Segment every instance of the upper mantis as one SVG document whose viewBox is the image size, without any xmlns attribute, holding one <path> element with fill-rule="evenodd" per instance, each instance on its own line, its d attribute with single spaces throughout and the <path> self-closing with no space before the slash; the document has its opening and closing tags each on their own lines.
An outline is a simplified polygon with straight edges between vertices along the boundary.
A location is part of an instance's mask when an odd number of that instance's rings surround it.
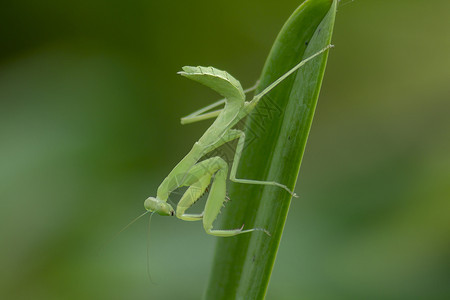
<svg viewBox="0 0 450 300">
<path fill-rule="evenodd" d="M 263 96 L 309 61 L 327 51 L 332 45 L 328 46 L 309 57 L 303 60 L 263 90 L 249 101 L 245 101 L 245 93 L 239 81 L 226 72 L 212 67 L 197 67 L 185 66 L 178 74 L 203 84 L 213 89 L 225 98 L 199 110 L 181 119 L 182 125 L 216 117 L 214 122 L 194 145 L 190 151 L 174 168 L 164 180 L 158 188 L 156 197 L 150 197 L 145 200 L 144 206 L 147 211 L 155 212 L 161 215 L 171 216 L 175 215 L 180 219 L 188 221 L 203 220 L 204 229 L 208 234 L 225 237 L 262 229 L 253 228 L 244 230 L 243 226 L 237 229 L 217 230 L 213 229 L 213 223 L 217 217 L 222 207 L 226 197 L 226 180 L 228 176 L 228 164 L 220 157 L 214 157 L 199 161 L 203 156 L 226 143 L 238 139 L 236 150 L 229 177 L 231 181 L 246 184 L 270 185 L 283 188 L 293 196 L 297 196 L 288 187 L 278 182 L 235 178 L 245 140 L 244 132 L 233 128 L 238 122 L 249 114 L 257 105 Z M 201 214 L 187 214 L 186 211 L 203 195 L 212 180 L 211 186 L 204 210 Z M 186 185 L 188 188 L 178 203 L 176 211 L 167 202 L 169 195 L 176 189 Z M 210 112 L 207 111 L 225 103 L 224 108 Z"/>
</svg>

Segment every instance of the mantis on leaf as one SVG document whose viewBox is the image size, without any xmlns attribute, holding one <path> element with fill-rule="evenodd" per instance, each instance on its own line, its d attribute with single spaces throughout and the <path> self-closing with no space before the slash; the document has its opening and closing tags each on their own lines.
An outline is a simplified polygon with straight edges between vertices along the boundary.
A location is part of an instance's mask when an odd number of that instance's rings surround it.
<svg viewBox="0 0 450 300">
<path fill-rule="evenodd" d="M 245 101 L 245 93 L 239 81 L 226 72 L 212 67 L 197 67 L 185 66 L 178 74 L 208 86 L 226 98 L 201 109 L 181 119 L 181 124 L 187 124 L 216 117 L 216 119 L 203 135 L 194 145 L 190 152 L 178 163 L 157 189 L 157 197 L 150 197 L 145 200 L 144 206 L 147 211 L 166 216 L 177 216 L 180 220 L 193 221 L 203 220 L 203 225 L 206 233 L 216 236 L 226 237 L 258 230 L 267 231 L 263 229 L 255 228 L 244 230 L 243 227 L 236 229 L 217 230 L 213 229 L 213 223 L 216 219 L 226 198 L 226 180 L 228 176 L 228 164 L 220 157 L 212 157 L 199 162 L 203 156 L 226 143 L 238 139 L 234 158 L 229 177 L 231 181 L 246 184 L 270 185 L 283 188 L 293 196 L 297 197 L 288 187 L 280 183 L 272 181 L 264 181 L 235 178 L 245 140 L 244 132 L 233 128 L 238 122 L 249 114 L 257 105 L 263 96 L 309 61 L 322 54 L 333 46 L 328 46 L 309 57 L 303 60 L 267 87 L 250 101 Z M 205 192 L 212 180 L 211 186 L 204 210 L 201 214 L 185 214 L 186 210 L 192 206 Z M 176 213 L 172 206 L 167 201 L 169 195 L 176 189 L 186 185 L 188 188 L 177 205 Z M 209 112 L 208 111 L 225 103 L 222 109 Z"/>
</svg>

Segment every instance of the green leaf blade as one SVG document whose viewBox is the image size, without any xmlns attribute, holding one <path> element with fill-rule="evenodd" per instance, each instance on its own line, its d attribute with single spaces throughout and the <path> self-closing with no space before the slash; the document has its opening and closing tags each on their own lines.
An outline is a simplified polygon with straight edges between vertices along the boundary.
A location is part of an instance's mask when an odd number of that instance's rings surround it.
<svg viewBox="0 0 450 300">
<path fill-rule="evenodd" d="M 213 267 L 206 295 L 206 299 L 263 299 L 266 292 L 288 211 L 291 197 L 287 192 L 277 187 L 269 186 L 238 184 L 230 184 L 230 198 L 234 201 L 223 210 L 224 215 L 220 229 L 240 228 L 245 222 L 245 228 L 257 227 L 267 229 L 271 234 L 271 238 L 261 232 L 257 232 L 231 238 L 218 238 Z M 294 188 L 314 113 L 325 69 L 327 52 L 307 64 L 275 88 L 268 96 L 264 98 L 247 120 L 245 128 L 247 140 L 238 171 L 237 177 L 260 180 L 273 180 Z M 327 46 L 331 41 L 337 4 L 337 0 L 306 0 L 291 16 L 281 30 L 272 48 L 263 70 L 258 91 L 260 91 L 301 61 Z"/>
</svg>

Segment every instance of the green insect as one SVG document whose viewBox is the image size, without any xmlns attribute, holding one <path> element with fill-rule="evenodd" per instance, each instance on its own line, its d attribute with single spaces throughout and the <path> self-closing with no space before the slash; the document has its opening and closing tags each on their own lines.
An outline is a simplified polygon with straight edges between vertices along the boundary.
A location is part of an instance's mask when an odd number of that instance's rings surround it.
<svg viewBox="0 0 450 300">
<path fill-rule="evenodd" d="M 226 180 L 228 176 L 228 164 L 220 157 L 214 157 L 198 161 L 208 153 L 228 142 L 238 139 L 236 150 L 229 177 L 231 181 L 238 183 L 276 186 L 284 189 L 293 196 L 297 196 L 286 186 L 277 182 L 235 178 L 245 140 L 244 132 L 233 128 L 238 122 L 249 114 L 257 105 L 261 99 L 265 95 L 285 79 L 309 61 L 323 53 L 333 46 L 329 45 L 323 49 L 299 63 L 258 94 L 250 101 L 245 101 L 245 93 L 239 81 L 226 72 L 212 67 L 197 67 L 185 66 L 178 74 L 203 84 L 213 89 L 225 98 L 199 110 L 181 119 L 181 124 L 187 124 L 216 117 L 214 122 L 194 145 L 190 152 L 178 163 L 157 189 L 157 197 L 150 197 L 145 200 L 144 206 L 147 211 L 166 216 L 177 216 L 180 220 L 193 221 L 203 220 L 204 231 L 210 235 L 225 237 L 264 229 L 255 228 L 244 230 L 243 226 L 237 229 L 217 230 L 213 229 L 213 223 L 216 219 L 226 199 Z M 186 211 L 203 195 L 210 184 L 211 186 L 204 210 L 201 214 L 187 214 Z M 184 186 L 188 188 L 178 203 L 176 211 L 167 202 L 169 195 L 176 189 Z M 210 112 L 207 111 L 225 103 L 224 108 Z"/>
</svg>

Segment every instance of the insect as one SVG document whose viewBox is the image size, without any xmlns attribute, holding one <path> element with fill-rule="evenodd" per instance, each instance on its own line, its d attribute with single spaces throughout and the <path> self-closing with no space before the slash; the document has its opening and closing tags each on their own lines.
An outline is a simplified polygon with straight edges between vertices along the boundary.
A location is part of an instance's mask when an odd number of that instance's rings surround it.
<svg viewBox="0 0 450 300">
<path fill-rule="evenodd" d="M 158 187 L 156 197 L 150 197 L 145 200 L 144 206 L 147 211 L 166 216 L 175 216 L 182 220 L 191 221 L 203 220 L 204 231 L 211 235 L 225 237 L 264 229 L 253 228 L 244 230 L 244 228 L 219 230 L 213 229 L 213 223 L 216 219 L 226 199 L 226 180 L 228 176 L 228 164 L 220 157 L 214 157 L 199 161 L 203 156 L 226 143 L 238 139 L 236 150 L 229 177 L 231 181 L 244 184 L 271 185 L 284 189 L 293 196 L 297 196 L 288 187 L 278 182 L 235 178 L 245 140 L 245 132 L 233 128 L 238 122 L 249 114 L 258 104 L 262 97 L 293 73 L 309 61 L 320 55 L 333 46 L 328 46 L 309 57 L 303 60 L 255 96 L 249 101 L 245 101 L 245 93 L 239 81 L 226 72 L 212 67 L 200 67 L 185 66 L 179 74 L 209 87 L 217 92 L 225 98 L 201 109 L 181 119 L 182 125 L 212 118 L 216 118 L 214 122 L 194 145 L 190 151 L 173 169 Z M 203 195 L 210 184 L 211 184 L 205 207 L 201 214 L 189 214 L 185 212 Z M 183 186 L 189 187 L 178 202 L 176 212 L 167 201 L 170 194 L 176 189 Z M 207 112 L 223 104 L 224 108 Z"/>
</svg>

